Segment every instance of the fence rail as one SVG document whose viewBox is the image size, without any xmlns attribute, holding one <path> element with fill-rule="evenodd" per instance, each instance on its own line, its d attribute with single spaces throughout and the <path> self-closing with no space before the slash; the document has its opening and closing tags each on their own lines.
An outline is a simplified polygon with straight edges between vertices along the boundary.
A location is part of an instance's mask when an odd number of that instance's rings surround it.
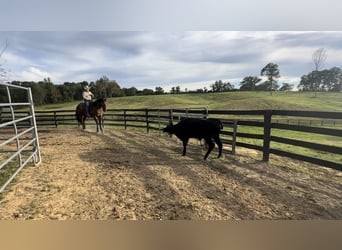
<svg viewBox="0 0 342 250">
<path fill-rule="evenodd" d="M 132 128 L 143 129 L 147 132 L 154 131 L 159 131 L 171 121 L 176 122 L 185 117 L 197 117 L 204 118 L 208 117 L 221 119 L 224 125 L 224 130 L 221 132 L 223 144 L 231 147 L 234 152 L 236 146 L 257 150 L 262 152 L 262 160 L 269 161 L 271 154 L 276 155 L 283 156 L 320 165 L 342 171 L 342 112 L 293 111 L 283 110 L 210 110 L 204 109 L 108 109 L 105 115 L 105 127 L 120 127 L 125 129 Z M 53 110 L 51 111 L 36 111 L 36 118 L 38 126 L 54 126 L 73 125 L 77 124 L 74 115 L 74 110 Z M 328 139 L 321 140 L 322 136 Z"/>
</svg>

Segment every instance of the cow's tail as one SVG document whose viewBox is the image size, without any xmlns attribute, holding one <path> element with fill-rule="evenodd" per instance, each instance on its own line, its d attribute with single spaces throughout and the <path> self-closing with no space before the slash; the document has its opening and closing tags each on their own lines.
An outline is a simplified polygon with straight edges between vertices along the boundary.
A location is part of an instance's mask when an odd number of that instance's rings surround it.
<svg viewBox="0 0 342 250">
<path fill-rule="evenodd" d="M 222 130 L 223 128 L 223 122 L 222 124 L 221 120 L 218 120 L 219 125 L 219 129 Z"/>
</svg>

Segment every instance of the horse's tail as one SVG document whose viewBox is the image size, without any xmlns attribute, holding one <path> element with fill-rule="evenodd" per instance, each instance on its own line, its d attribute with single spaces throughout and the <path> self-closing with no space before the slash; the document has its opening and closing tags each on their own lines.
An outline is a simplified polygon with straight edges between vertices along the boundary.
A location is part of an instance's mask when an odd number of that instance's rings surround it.
<svg viewBox="0 0 342 250">
<path fill-rule="evenodd" d="M 75 116 L 78 122 L 78 126 L 79 125 L 82 123 L 81 108 L 80 104 L 76 107 Z"/>
</svg>

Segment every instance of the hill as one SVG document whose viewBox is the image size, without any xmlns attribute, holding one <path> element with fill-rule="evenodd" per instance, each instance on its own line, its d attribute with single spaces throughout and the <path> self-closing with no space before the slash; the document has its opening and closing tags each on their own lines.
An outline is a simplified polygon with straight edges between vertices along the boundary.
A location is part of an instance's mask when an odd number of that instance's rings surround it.
<svg viewBox="0 0 342 250">
<path fill-rule="evenodd" d="M 317 95 L 311 92 L 277 92 L 272 95 L 268 92 L 225 92 L 221 93 L 205 93 L 197 94 L 191 93 L 142 96 L 117 97 L 108 99 L 108 109 L 114 109 L 155 108 L 203 108 L 229 110 L 248 110 L 271 109 L 300 110 L 329 111 L 342 111 L 342 93 L 317 93 Z M 37 110 L 48 109 L 74 109 L 80 101 L 68 103 L 58 104 L 40 106 L 36 107 Z"/>
</svg>

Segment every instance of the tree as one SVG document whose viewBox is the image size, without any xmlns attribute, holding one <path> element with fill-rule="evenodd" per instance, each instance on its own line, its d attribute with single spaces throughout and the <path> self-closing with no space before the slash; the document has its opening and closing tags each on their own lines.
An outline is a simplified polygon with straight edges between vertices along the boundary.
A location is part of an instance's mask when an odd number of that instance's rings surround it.
<svg viewBox="0 0 342 250">
<path fill-rule="evenodd" d="M 320 88 L 320 79 L 319 79 L 321 75 L 319 74 L 319 70 L 320 70 L 327 57 L 326 52 L 324 48 L 319 48 L 313 53 L 312 58 L 314 64 L 314 68 L 313 75 L 315 81 L 313 87 L 314 85 L 315 96 L 317 95 L 316 90 L 317 92 Z"/>
<path fill-rule="evenodd" d="M 122 96 L 122 92 L 120 87 L 118 83 L 117 84 L 116 80 L 110 80 L 107 84 L 106 88 L 107 96 L 108 97 L 117 97 Z"/>
<path fill-rule="evenodd" d="M 76 100 L 81 100 L 82 98 L 82 91 L 83 93 L 82 85 L 87 85 L 89 84 L 82 83 L 68 82 L 64 82 L 63 85 L 58 85 L 57 88 L 58 88 L 61 95 L 61 101 L 64 102 L 70 102 Z"/>
<path fill-rule="evenodd" d="M 270 92 L 272 96 L 272 90 L 275 90 L 279 88 L 279 85 L 275 83 L 272 84 L 269 80 L 265 80 L 267 81 L 263 82 L 256 86 L 256 90 L 259 91 L 270 91 Z"/>
<path fill-rule="evenodd" d="M 254 91 L 256 88 L 256 84 L 262 80 L 263 79 L 256 77 L 258 76 L 248 76 L 243 79 L 243 81 L 239 84 L 241 85 L 240 90 L 250 91 Z"/>
<path fill-rule="evenodd" d="M 325 49 L 323 48 L 319 48 L 313 53 L 312 58 L 314 65 L 314 69 L 315 71 L 319 71 L 321 68 L 326 59 L 327 55 Z"/>
<path fill-rule="evenodd" d="M 150 89 L 144 88 L 146 89 L 143 89 L 141 93 L 143 94 L 141 95 L 153 95 L 154 93 L 155 92 L 151 89 Z"/>
<path fill-rule="evenodd" d="M 120 87 L 118 83 L 114 80 L 110 80 L 107 76 L 102 76 L 101 78 L 97 80 L 94 86 L 94 92 L 95 96 L 104 98 L 107 97 L 118 97 L 123 95 L 122 92 L 123 92 Z"/>
<path fill-rule="evenodd" d="M 283 83 L 282 87 L 278 90 L 281 91 L 291 91 L 293 87 L 294 86 L 288 83 Z"/>
<path fill-rule="evenodd" d="M 229 91 L 233 89 L 233 86 L 228 82 L 224 82 L 221 80 L 217 80 L 219 81 L 214 81 L 216 82 L 209 87 L 211 87 L 213 92 L 222 92 Z"/>
<path fill-rule="evenodd" d="M 314 91 L 316 97 L 316 91 L 331 91 L 338 92 L 342 90 L 342 85 L 341 87 L 342 79 L 342 69 L 337 67 L 333 67 L 332 69 L 326 70 L 317 71 L 315 70 L 306 75 L 302 75 L 300 83 L 298 86 L 302 91 Z"/>
<path fill-rule="evenodd" d="M 314 87 L 315 79 L 315 78 L 313 72 L 310 73 L 306 75 L 303 75 L 301 78 L 301 80 L 298 86 L 302 91 L 312 91 L 316 88 Z"/>
<path fill-rule="evenodd" d="M 320 90 L 325 91 L 335 91 L 337 92 L 341 90 L 341 84 L 342 72 L 341 68 L 335 67 L 332 68 L 328 70 L 317 71 L 319 72 Z"/>
<path fill-rule="evenodd" d="M 172 87 L 170 93 L 173 94 L 180 94 L 181 90 L 179 85 L 175 87 Z"/>
<path fill-rule="evenodd" d="M 268 63 L 261 71 L 261 76 L 267 76 L 268 80 L 264 83 L 268 90 L 270 90 L 272 96 L 272 91 L 276 90 L 277 88 L 277 84 L 276 86 L 277 80 L 280 76 L 278 65 L 274 63 Z"/>
<path fill-rule="evenodd" d="M 157 95 L 161 94 L 164 94 L 164 91 L 162 87 L 156 87 L 155 90 L 155 94 L 159 94 Z"/>
<path fill-rule="evenodd" d="M 329 70 L 332 72 L 332 76 L 331 85 L 330 91 L 338 92 L 342 92 L 342 68 L 334 67 L 333 68 Z"/>
<path fill-rule="evenodd" d="M 32 92 L 33 101 L 35 105 L 40 105 L 44 104 L 46 100 L 47 90 L 44 86 L 35 82 L 21 82 L 21 86 L 28 87 L 30 87 Z"/>
<path fill-rule="evenodd" d="M 138 90 L 134 87 L 129 87 L 131 88 L 124 88 L 122 89 L 126 97 L 127 96 L 133 96 L 137 95 Z"/>
<path fill-rule="evenodd" d="M 181 90 L 179 85 L 175 87 L 177 88 L 174 90 L 176 90 L 176 94 L 180 94 Z"/>
<path fill-rule="evenodd" d="M 96 88 L 94 95 L 100 97 L 107 97 L 107 87 L 109 80 L 109 78 L 105 76 L 102 76 L 101 78 L 97 80 L 95 84 Z"/>
<path fill-rule="evenodd" d="M 47 78 L 43 78 L 45 79 L 41 82 L 38 83 L 42 86 L 43 86 L 44 89 L 46 89 L 46 94 L 44 102 L 45 104 L 49 104 L 56 103 L 60 102 L 61 95 L 59 91 L 56 86 L 57 85 L 54 85 L 49 77 Z"/>
</svg>

